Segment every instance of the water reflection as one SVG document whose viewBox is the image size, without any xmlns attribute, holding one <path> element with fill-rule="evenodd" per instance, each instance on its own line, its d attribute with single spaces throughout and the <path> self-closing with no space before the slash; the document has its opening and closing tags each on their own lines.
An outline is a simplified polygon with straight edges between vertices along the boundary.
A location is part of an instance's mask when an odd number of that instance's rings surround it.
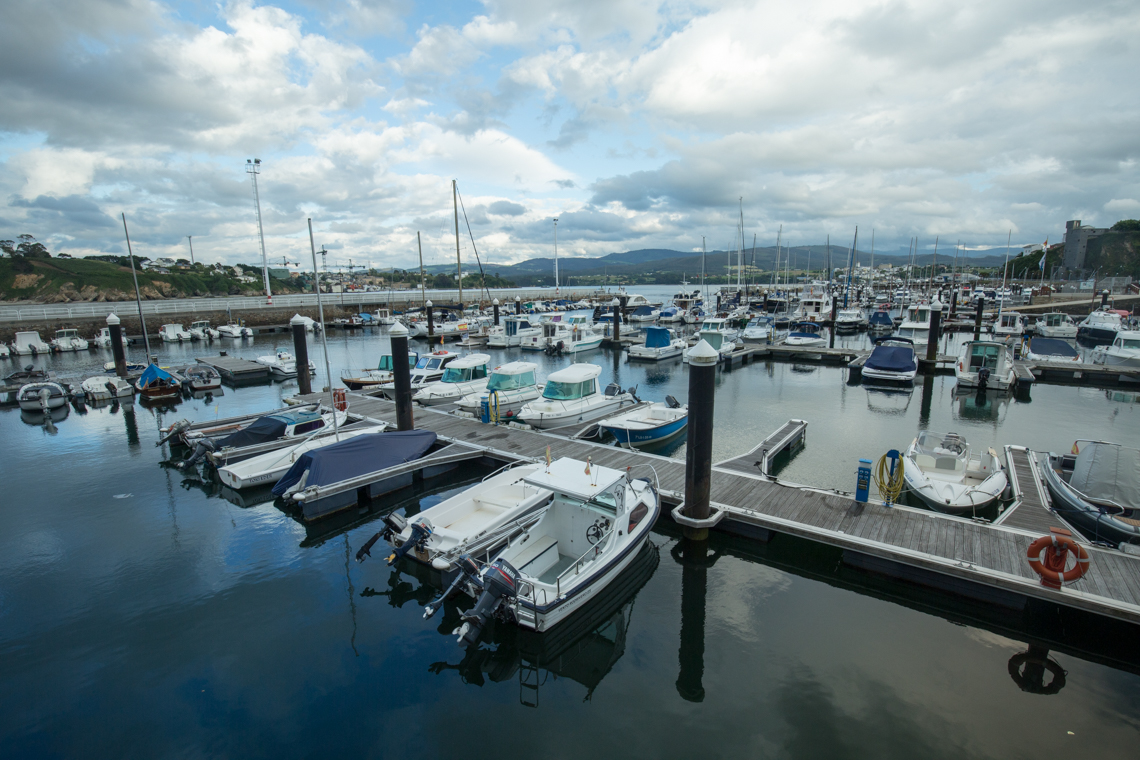
<svg viewBox="0 0 1140 760">
<path fill-rule="evenodd" d="M 1027 651 L 1011 657 L 1008 664 L 1008 670 L 1012 679 L 1022 691 L 1034 694 L 1051 695 L 1057 694 L 1064 686 L 1066 681 L 1066 672 L 1056 660 L 1050 657 L 1048 648 L 1037 644 L 1030 644 Z M 1045 674 L 1050 673 L 1050 680 L 1046 683 Z"/>
<path fill-rule="evenodd" d="M 959 419 L 977 421 L 991 421 L 999 424 L 1003 419 L 1011 402 L 1011 396 L 982 388 L 975 391 L 956 388 L 953 394 Z"/>
<path fill-rule="evenodd" d="M 703 702 L 705 695 L 703 684 L 704 668 L 707 573 L 721 555 L 717 551 L 710 555 L 708 540 L 696 541 L 682 538 L 670 551 L 674 561 L 682 566 L 681 625 L 679 655 L 679 669 L 676 687 L 679 695 L 688 702 Z"/>
<path fill-rule="evenodd" d="M 42 427 L 47 434 L 52 435 L 58 434 L 55 424 L 66 419 L 70 413 L 70 408 L 67 404 L 50 410 L 46 413 L 39 410 L 20 410 L 20 419 L 25 424 L 34 427 Z"/>
<path fill-rule="evenodd" d="M 867 386 L 864 382 L 867 398 L 867 407 L 873 414 L 895 417 L 906 417 L 910 402 L 913 396 L 913 387 L 903 388 L 896 388 Z"/>
</svg>

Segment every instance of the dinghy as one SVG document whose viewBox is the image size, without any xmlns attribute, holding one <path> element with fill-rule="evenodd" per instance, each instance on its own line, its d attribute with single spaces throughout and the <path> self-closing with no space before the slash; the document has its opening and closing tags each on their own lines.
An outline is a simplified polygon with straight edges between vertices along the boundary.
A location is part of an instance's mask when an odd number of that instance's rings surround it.
<svg viewBox="0 0 1140 760">
<path fill-rule="evenodd" d="M 55 382 L 48 381 L 46 382 L 35 382 L 26 384 L 17 391 L 17 401 L 20 408 L 27 411 L 46 411 L 66 406 L 67 402 L 67 394 L 63 386 Z"/>
<path fill-rule="evenodd" d="M 672 396 L 666 396 L 665 402 L 658 402 L 606 419 L 599 423 L 601 429 L 615 437 L 621 445 L 627 448 L 637 448 L 659 444 L 672 440 L 683 433 L 687 426 L 687 406 L 681 404 Z"/>
<path fill-rule="evenodd" d="M 1109 442 L 1080 440 L 1074 443 L 1071 453 L 1065 455 L 1049 454 L 1045 461 L 1039 463 L 1039 470 L 1052 498 L 1053 508 L 1064 518 L 1096 541 L 1106 541 L 1114 545 L 1125 543 L 1140 544 L 1140 450 Z"/>
<path fill-rule="evenodd" d="M 989 506 L 1000 498 L 1008 483 L 1007 476 L 997 453 L 992 448 L 973 455 L 967 442 L 958 434 L 921 431 L 903 455 L 904 479 L 908 490 L 933 510 L 955 514 L 971 513 Z"/>
</svg>

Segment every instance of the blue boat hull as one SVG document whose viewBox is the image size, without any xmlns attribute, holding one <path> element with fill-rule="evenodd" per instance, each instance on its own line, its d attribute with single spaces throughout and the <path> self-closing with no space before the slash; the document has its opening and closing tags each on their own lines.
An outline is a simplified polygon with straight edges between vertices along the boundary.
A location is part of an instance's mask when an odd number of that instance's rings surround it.
<svg viewBox="0 0 1140 760">
<path fill-rule="evenodd" d="M 642 446 L 664 442 L 682 433 L 687 428 L 687 416 L 680 419 L 649 430 L 632 431 L 622 428 L 608 426 L 603 424 L 602 429 L 615 437 L 621 444 L 631 447 Z"/>
</svg>

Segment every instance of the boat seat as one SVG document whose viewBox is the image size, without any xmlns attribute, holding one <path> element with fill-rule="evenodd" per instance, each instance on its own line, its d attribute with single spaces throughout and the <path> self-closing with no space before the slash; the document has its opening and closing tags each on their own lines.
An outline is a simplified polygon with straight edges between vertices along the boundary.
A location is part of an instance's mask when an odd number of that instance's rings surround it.
<svg viewBox="0 0 1140 760">
<path fill-rule="evenodd" d="M 936 468 L 936 461 L 934 457 L 926 454 L 916 454 L 914 458 L 916 463 L 920 469 L 932 469 Z"/>
<path fill-rule="evenodd" d="M 950 456 L 944 456 L 936 458 L 935 467 L 937 469 L 947 471 L 957 471 L 961 469 L 963 464 L 961 460 Z"/>
<path fill-rule="evenodd" d="M 519 571 L 524 571 L 530 576 L 537 577 L 558 561 L 557 540 L 550 536 L 545 535 L 537 537 L 531 537 L 524 546 L 523 550 L 512 561 Z"/>
</svg>

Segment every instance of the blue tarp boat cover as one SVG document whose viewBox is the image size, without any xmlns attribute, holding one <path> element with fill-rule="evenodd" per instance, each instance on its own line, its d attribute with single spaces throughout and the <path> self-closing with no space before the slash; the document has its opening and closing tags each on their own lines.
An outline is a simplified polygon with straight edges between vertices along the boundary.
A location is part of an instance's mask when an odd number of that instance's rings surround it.
<svg viewBox="0 0 1140 760">
<path fill-rule="evenodd" d="M 870 368 L 883 371 L 898 372 L 908 372 L 917 369 L 913 348 L 908 346 L 878 345 L 873 350 L 871 354 L 867 359 L 864 366 Z"/>
<path fill-rule="evenodd" d="M 893 321 L 889 313 L 885 311 L 875 311 L 871 316 L 868 323 L 873 326 L 893 327 Z"/>
<path fill-rule="evenodd" d="M 1030 350 L 1032 353 L 1044 356 L 1062 356 L 1069 358 L 1079 356 L 1078 352 L 1070 344 L 1063 340 L 1054 338 L 1035 337 L 1030 340 Z"/>
<path fill-rule="evenodd" d="M 654 310 L 654 308 L 650 306 L 644 305 L 637 308 L 633 313 L 633 315 L 643 316 L 651 314 Z"/>
<path fill-rule="evenodd" d="M 276 440 L 285 434 L 288 422 L 284 418 L 275 416 L 264 416 L 256 420 L 248 426 L 221 439 L 218 443 L 218 448 L 232 447 L 237 448 Z"/>
<path fill-rule="evenodd" d="M 307 452 L 300 457 L 271 490 L 275 495 L 280 496 L 300 481 L 305 472 L 309 473 L 305 481 L 306 486 L 326 486 L 348 479 L 419 459 L 427 452 L 436 441 L 436 433 L 424 430 L 405 431 L 362 435 Z"/>
<path fill-rule="evenodd" d="M 138 388 L 146 388 L 152 384 L 165 385 L 175 382 L 173 377 L 152 362 L 143 372 L 138 381 Z"/>
<path fill-rule="evenodd" d="M 667 328 L 657 327 L 648 327 L 646 330 L 646 339 L 645 346 L 648 348 L 659 348 L 671 346 L 671 338 Z"/>
</svg>

